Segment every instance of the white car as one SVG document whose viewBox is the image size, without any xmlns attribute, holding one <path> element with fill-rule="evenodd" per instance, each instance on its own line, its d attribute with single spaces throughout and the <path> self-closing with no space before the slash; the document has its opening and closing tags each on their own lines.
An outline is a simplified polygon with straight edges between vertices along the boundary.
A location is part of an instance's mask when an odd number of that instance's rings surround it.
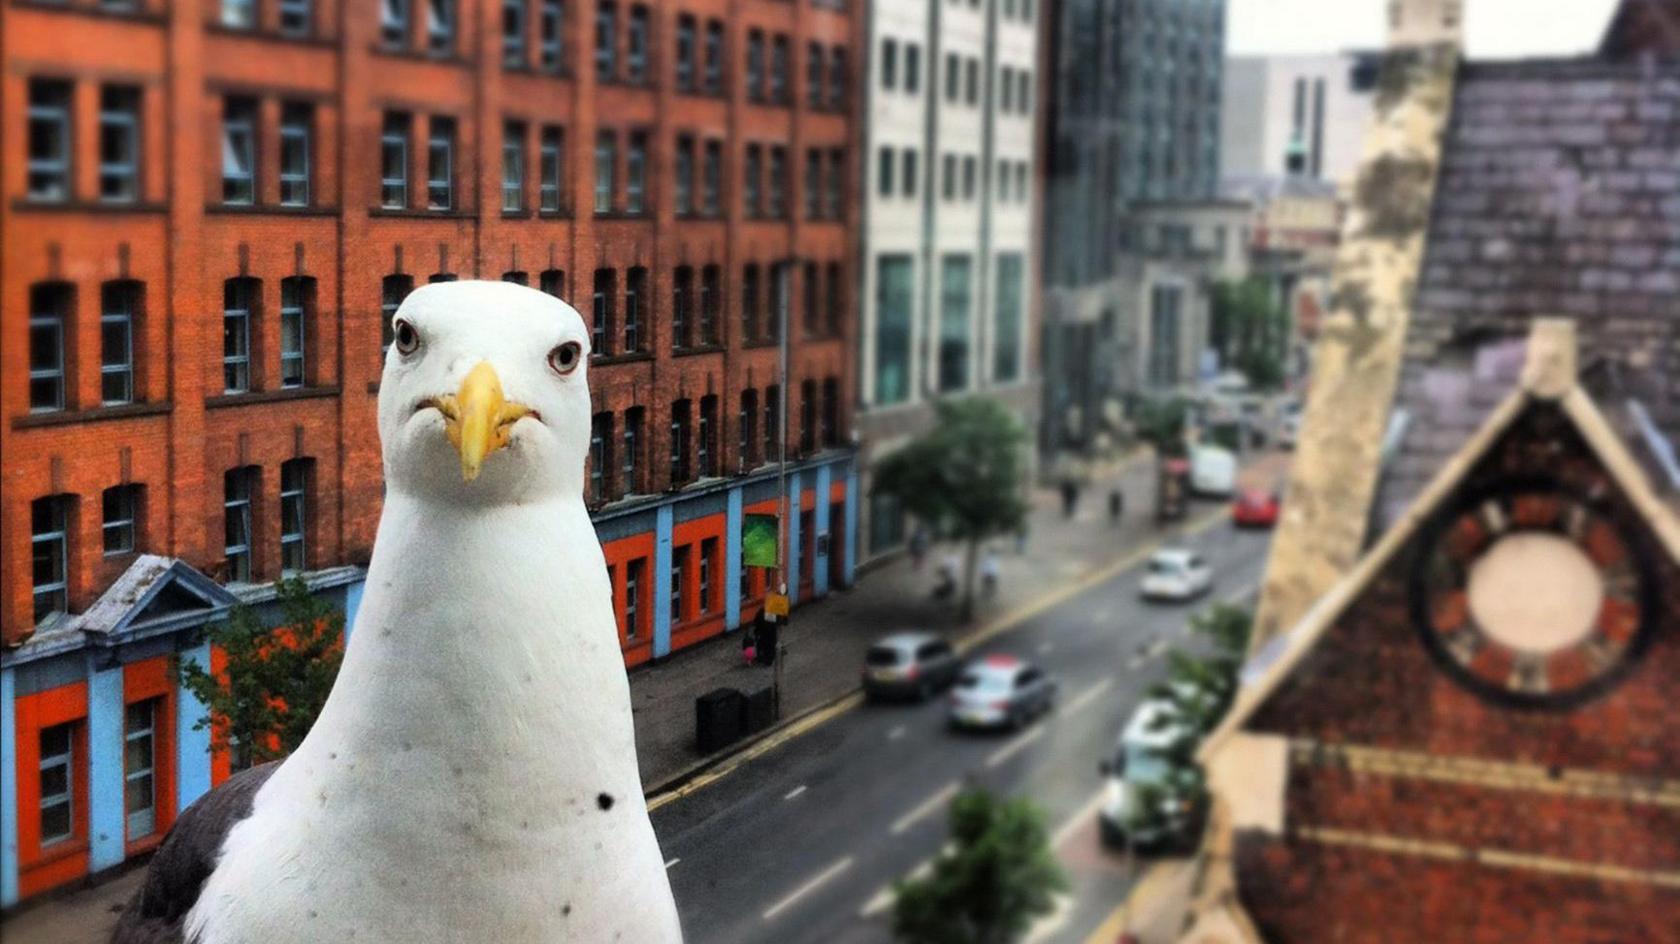
<svg viewBox="0 0 1680 944">
<path fill-rule="evenodd" d="M 1053 708 L 1058 686 L 1055 681 L 1036 666 L 1011 656 L 994 655 L 971 663 L 964 669 L 951 690 L 948 705 L 949 726 L 983 728 L 1000 727 L 1019 728 L 1033 718 Z"/>
<path fill-rule="evenodd" d="M 1210 567 L 1202 556 L 1189 549 L 1163 549 L 1154 553 L 1149 560 L 1141 584 L 1141 595 L 1147 599 L 1182 601 L 1191 600 L 1209 591 L 1213 581 Z"/>
</svg>

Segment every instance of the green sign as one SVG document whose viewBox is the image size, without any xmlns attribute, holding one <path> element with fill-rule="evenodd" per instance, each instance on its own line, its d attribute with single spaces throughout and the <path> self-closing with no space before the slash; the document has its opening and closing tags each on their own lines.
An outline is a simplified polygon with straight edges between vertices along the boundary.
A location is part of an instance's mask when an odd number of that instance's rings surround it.
<svg viewBox="0 0 1680 944">
<path fill-rule="evenodd" d="M 749 514 L 744 516 L 741 541 L 742 561 L 745 566 L 773 568 L 777 565 L 778 520 L 775 515 Z"/>
</svg>

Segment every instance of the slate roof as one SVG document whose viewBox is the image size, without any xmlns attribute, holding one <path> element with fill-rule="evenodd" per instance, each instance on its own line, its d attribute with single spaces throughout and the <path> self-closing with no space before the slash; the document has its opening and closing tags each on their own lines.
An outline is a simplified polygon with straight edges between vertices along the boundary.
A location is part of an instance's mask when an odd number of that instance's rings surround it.
<svg viewBox="0 0 1680 944">
<path fill-rule="evenodd" d="M 1563 316 L 1577 320 L 1584 384 L 1610 415 L 1629 415 L 1628 401 L 1639 403 L 1663 439 L 1680 441 L 1680 61 L 1596 59 L 1540 60 L 1462 66 L 1395 405 L 1407 420 L 1400 447 L 1384 473 L 1373 518 L 1378 530 L 1393 522 L 1446 460 L 1457 452 L 1516 381 L 1529 324 L 1536 317 Z M 1649 466 L 1650 443 L 1634 443 Z M 1638 441 L 1637 423 L 1617 423 Z"/>
</svg>

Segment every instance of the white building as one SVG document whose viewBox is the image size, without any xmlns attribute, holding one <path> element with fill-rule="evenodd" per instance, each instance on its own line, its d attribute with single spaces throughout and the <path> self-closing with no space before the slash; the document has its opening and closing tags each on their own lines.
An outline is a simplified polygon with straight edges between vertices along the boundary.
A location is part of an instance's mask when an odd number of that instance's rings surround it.
<svg viewBox="0 0 1680 944">
<path fill-rule="evenodd" d="M 1224 105 L 1221 122 L 1222 174 L 1227 177 L 1301 177 L 1349 185 L 1358 167 L 1364 136 L 1372 115 L 1378 77 L 1378 57 L 1369 54 L 1343 53 L 1313 56 L 1231 57 L 1226 62 L 1223 83 Z"/>
<path fill-rule="evenodd" d="M 1035 158 L 1040 5 L 1034 0 L 874 0 L 867 22 L 864 216 L 862 230 L 858 427 L 865 446 L 864 491 L 871 486 L 868 464 L 930 427 L 938 398 L 982 394 L 998 397 L 1020 413 L 1031 434 L 1038 414 L 1038 379 L 1032 356 L 1039 278 L 1031 249 L 1038 192 Z M 905 539 L 903 515 L 891 500 L 872 498 L 861 547 L 865 558 L 893 549 Z"/>
</svg>

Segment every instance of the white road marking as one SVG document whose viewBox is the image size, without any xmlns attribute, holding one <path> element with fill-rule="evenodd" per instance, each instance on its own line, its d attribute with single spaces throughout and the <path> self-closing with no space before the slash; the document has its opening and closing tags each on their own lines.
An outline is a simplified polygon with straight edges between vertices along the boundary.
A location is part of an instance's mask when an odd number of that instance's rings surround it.
<svg viewBox="0 0 1680 944">
<path fill-rule="evenodd" d="M 1144 650 L 1129 660 L 1128 665 L 1132 670 L 1137 670 L 1147 663 L 1167 650 L 1169 644 L 1163 639 L 1155 639 Z"/>
<path fill-rule="evenodd" d="M 800 900 L 844 872 L 852 866 L 854 861 L 851 856 L 847 856 L 826 868 L 798 887 L 764 911 L 762 916 L 765 921 L 773 920 L 775 916 L 795 904 Z"/>
<path fill-rule="evenodd" d="M 1067 703 L 1062 712 L 1064 716 L 1072 715 L 1089 706 L 1113 685 L 1113 677 L 1106 677 L 1091 686 Z"/>
<path fill-rule="evenodd" d="M 1014 738 L 1008 743 L 991 754 L 986 761 L 986 766 L 991 769 L 999 766 L 1043 736 L 1045 729 L 1041 726 L 1036 726 L 1026 732 Z"/>
<path fill-rule="evenodd" d="M 1036 944 L 1048 940 L 1065 926 L 1072 916 L 1075 902 L 1072 894 L 1058 893 L 1053 898 L 1053 910 L 1036 921 L 1032 924 L 1023 940 L 1023 944 Z"/>
<path fill-rule="evenodd" d="M 894 883 L 889 883 L 880 888 L 859 910 L 859 917 L 868 918 L 885 911 L 893 905 L 896 899 Z M 903 881 L 916 881 L 931 873 L 936 860 L 934 856 L 920 863 L 903 877 Z"/>
<path fill-rule="evenodd" d="M 900 835 L 910 829 L 915 823 L 943 807 L 958 791 L 960 786 L 958 782 L 952 781 L 937 791 L 916 807 L 902 816 L 890 826 L 890 835 Z"/>
<path fill-rule="evenodd" d="M 1239 604 L 1251 598 L 1259 589 L 1258 584 L 1248 584 L 1224 596 L 1224 602 L 1228 604 Z"/>
<path fill-rule="evenodd" d="M 900 739 L 908 732 L 904 725 L 897 725 L 888 732 L 887 737 L 888 741 Z"/>
<path fill-rule="evenodd" d="M 1087 803 L 1061 823 L 1052 835 L 1052 849 L 1058 848 L 1066 843 L 1080 828 L 1088 823 L 1097 813 L 1104 799 L 1104 792 L 1098 791 Z"/>
<path fill-rule="evenodd" d="M 664 863 L 664 869 L 669 870 L 681 861 L 680 857 L 674 857 Z"/>
<path fill-rule="evenodd" d="M 785 800 L 791 800 L 797 797 L 803 793 L 809 788 L 803 784 L 786 793 L 783 798 Z"/>
</svg>

